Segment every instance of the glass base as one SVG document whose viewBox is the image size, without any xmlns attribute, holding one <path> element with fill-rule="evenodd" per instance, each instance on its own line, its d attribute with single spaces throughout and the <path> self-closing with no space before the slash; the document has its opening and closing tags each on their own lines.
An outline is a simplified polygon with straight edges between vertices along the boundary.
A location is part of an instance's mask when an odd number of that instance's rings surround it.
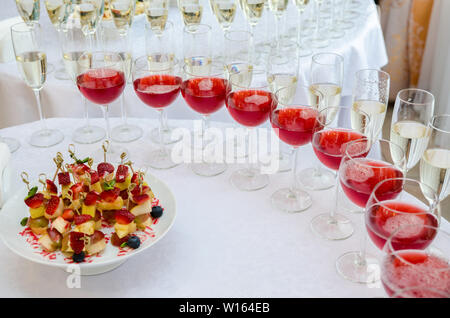
<svg viewBox="0 0 450 318">
<path fill-rule="evenodd" d="M 0 137 L 0 142 L 2 142 L 6 144 L 9 148 L 10 152 L 13 153 L 18 150 L 19 146 L 20 148 L 20 143 L 17 139 L 6 137 Z"/>
<path fill-rule="evenodd" d="M 178 163 L 173 162 L 170 153 L 167 149 L 158 149 L 149 153 L 148 158 L 146 161 L 146 164 L 151 167 L 157 169 L 170 169 L 180 164 Z"/>
<path fill-rule="evenodd" d="M 240 190 L 245 191 L 255 191 L 263 188 L 267 186 L 269 182 L 269 176 L 262 174 L 256 169 L 242 169 L 234 172 L 231 176 L 230 180 L 232 184 Z"/>
<path fill-rule="evenodd" d="M 328 33 L 328 37 L 332 39 L 340 39 L 344 37 L 345 36 L 345 32 L 342 30 L 335 28 L 334 29 L 330 29 Z"/>
<path fill-rule="evenodd" d="M 77 143 L 84 144 L 89 144 L 97 142 L 101 140 L 105 137 L 106 134 L 104 129 L 100 127 L 96 126 L 92 126 L 90 125 L 88 126 L 84 126 L 79 128 L 75 130 L 72 136 L 72 140 Z"/>
<path fill-rule="evenodd" d="M 121 143 L 126 143 L 134 141 L 142 137 L 143 133 L 143 129 L 141 127 L 134 125 L 126 124 L 125 124 L 114 127 L 111 132 L 111 139 L 114 141 Z"/>
<path fill-rule="evenodd" d="M 29 138 L 29 142 L 32 146 L 45 148 L 48 147 L 58 144 L 64 139 L 64 135 L 58 130 L 48 129 L 44 129 L 33 133 Z"/>
<path fill-rule="evenodd" d="M 108 150 L 106 154 L 106 162 L 108 162 L 112 164 L 120 164 L 121 160 L 120 155 L 124 152 L 128 154 L 131 157 L 129 153 L 128 152 L 127 148 L 120 146 L 116 144 L 110 144 Z M 92 154 L 95 163 L 96 162 L 104 162 L 104 154 L 103 150 L 101 146 L 99 146 L 99 149 Z"/>
<path fill-rule="evenodd" d="M 273 206 L 278 209 L 285 212 L 294 213 L 303 211 L 309 208 L 312 204 L 312 200 L 309 194 L 304 191 L 297 189 L 293 190 L 288 188 L 284 188 L 279 190 L 272 194 L 271 199 Z"/>
<path fill-rule="evenodd" d="M 59 68 L 55 70 L 54 77 L 59 80 L 71 80 L 70 76 L 67 73 L 64 68 Z"/>
<path fill-rule="evenodd" d="M 354 230 L 351 221 L 345 217 L 339 214 L 335 214 L 333 218 L 328 214 L 321 214 L 312 219 L 310 224 L 313 231 L 320 236 L 328 240 L 343 240 L 349 237 L 353 234 Z"/>
<path fill-rule="evenodd" d="M 299 181 L 305 189 L 310 190 L 316 191 L 328 189 L 336 185 L 336 181 L 335 180 L 336 176 L 333 172 L 320 168 L 309 168 L 301 171 L 297 176 Z"/>
<path fill-rule="evenodd" d="M 311 38 L 310 43 L 311 47 L 316 48 L 325 48 L 329 45 L 329 41 L 328 39 L 323 37 L 324 38 Z"/>
<path fill-rule="evenodd" d="M 175 143 L 181 140 L 182 136 L 180 136 L 177 138 L 173 138 L 172 135 L 173 128 L 169 126 L 169 128 L 162 131 L 163 139 L 163 144 L 166 145 Z M 150 132 L 150 138 L 154 143 L 159 144 L 160 142 L 160 134 L 158 126 L 157 128 L 152 129 Z"/>
<path fill-rule="evenodd" d="M 338 273 L 344 278 L 350 281 L 358 283 L 372 284 L 378 282 L 380 279 L 380 266 L 378 261 L 376 257 L 366 254 L 365 261 L 361 263 L 360 253 L 358 250 L 353 252 L 349 252 L 342 255 L 336 260 L 336 268 Z"/>
<path fill-rule="evenodd" d="M 194 173 L 200 176 L 210 177 L 215 176 L 216 176 L 222 173 L 226 170 L 227 166 L 225 163 L 215 163 L 201 162 L 199 163 L 191 163 L 191 168 Z"/>
</svg>

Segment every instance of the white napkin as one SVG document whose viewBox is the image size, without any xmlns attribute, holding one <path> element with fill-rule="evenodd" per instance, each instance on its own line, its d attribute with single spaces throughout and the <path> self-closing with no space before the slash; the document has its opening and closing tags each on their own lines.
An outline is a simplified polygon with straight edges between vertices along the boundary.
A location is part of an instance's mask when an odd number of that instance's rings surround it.
<svg viewBox="0 0 450 318">
<path fill-rule="evenodd" d="M 12 61 L 15 59 L 12 43 L 10 27 L 17 23 L 23 22 L 22 18 L 20 16 L 16 17 L 10 18 L 0 21 L 0 63 L 4 63 Z"/>
<path fill-rule="evenodd" d="M 7 194 L 11 185 L 9 181 L 10 181 L 8 176 L 10 175 L 9 170 L 9 166 L 11 154 L 8 146 L 4 143 L 0 142 L 0 206 L 1 208 L 7 199 Z"/>
</svg>

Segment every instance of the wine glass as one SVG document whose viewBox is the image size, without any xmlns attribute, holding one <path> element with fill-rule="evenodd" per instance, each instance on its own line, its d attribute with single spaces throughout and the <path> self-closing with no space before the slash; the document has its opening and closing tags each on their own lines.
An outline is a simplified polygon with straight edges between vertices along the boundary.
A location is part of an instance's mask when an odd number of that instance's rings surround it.
<svg viewBox="0 0 450 318">
<path fill-rule="evenodd" d="M 399 91 L 397 95 L 392 116 L 391 127 L 390 140 L 402 148 L 407 160 L 406 167 L 406 171 L 412 169 L 419 161 L 427 147 L 430 134 L 430 130 L 427 126 L 434 112 L 434 96 L 429 92 L 421 89 L 407 88 Z M 396 153 L 391 151 L 393 156 L 396 156 Z"/>
<path fill-rule="evenodd" d="M 339 180 L 344 193 L 353 203 L 362 208 L 366 207 L 367 203 L 372 192 L 376 185 L 381 181 L 388 179 L 403 178 L 405 173 L 405 167 L 406 161 L 404 155 L 395 157 L 392 154 L 392 148 L 400 154 L 402 151 L 401 147 L 387 140 L 379 139 L 368 142 L 365 140 L 356 140 L 351 142 L 346 145 L 344 158 L 343 156 L 339 169 Z M 375 278 L 372 273 L 373 269 L 373 264 L 377 264 L 377 260 L 373 257 L 365 253 L 365 231 L 363 231 L 363 238 L 360 251 L 347 252 L 339 257 L 336 262 L 337 271 L 343 277 L 354 282 L 369 283 Z M 388 183 L 389 187 L 383 187 L 378 190 L 381 195 L 395 195 L 402 191 L 402 181 Z M 381 148 L 382 158 L 380 158 L 380 150 Z"/>
<path fill-rule="evenodd" d="M 149 26 L 151 30 L 157 34 L 161 34 L 164 30 L 166 26 L 167 22 L 168 14 L 168 0 L 144 0 L 145 10 L 146 15 Z"/>
<path fill-rule="evenodd" d="M 281 20 L 286 10 L 288 4 L 288 0 L 268 0 L 269 2 L 269 7 L 271 11 L 272 11 L 276 18 L 275 29 L 275 46 L 278 47 L 278 44 L 281 38 Z"/>
<path fill-rule="evenodd" d="M 96 51 L 98 52 L 84 53 L 78 60 L 78 65 L 77 86 L 81 93 L 89 100 L 95 104 L 99 105 L 104 115 L 106 127 L 106 137 L 109 142 L 111 139 L 111 132 L 109 120 L 109 104 L 118 99 L 123 92 L 126 84 L 126 72 L 123 59 L 118 53 L 114 52 Z M 111 143 L 106 153 L 111 157 L 110 161 L 119 162 L 121 154 L 126 151 L 123 147 L 119 147 Z M 102 153 L 98 152 L 95 157 L 101 157 Z"/>
<path fill-rule="evenodd" d="M 36 25 L 32 22 L 39 22 L 40 14 L 40 0 L 15 0 L 18 12 L 21 17 L 25 23 L 27 23 L 30 27 Z"/>
<path fill-rule="evenodd" d="M 300 212 L 310 207 L 312 203 L 312 199 L 308 193 L 298 188 L 296 177 L 296 173 L 298 153 L 298 148 L 311 142 L 313 132 L 319 112 L 314 106 L 308 105 L 307 91 L 308 87 L 302 87 L 297 92 L 290 87 L 283 87 L 276 91 L 275 96 L 275 102 L 270 114 L 270 122 L 275 132 L 281 140 L 293 148 L 292 163 L 293 178 L 291 187 L 278 190 L 271 197 L 272 203 L 275 207 L 283 211 L 292 212 Z M 289 103 L 282 103 L 288 99 Z"/>
<path fill-rule="evenodd" d="M 178 96 L 181 88 L 182 79 L 178 74 L 179 70 L 178 66 L 178 62 L 171 54 L 161 54 L 150 57 L 146 55 L 139 58 L 134 62 L 133 73 L 133 84 L 135 92 L 141 101 L 148 106 L 157 110 L 159 114 L 159 119 L 160 123 L 159 127 L 160 133 L 159 149 L 152 151 L 149 155 L 147 160 L 149 166 L 159 169 L 167 169 L 178 165 L 172 161 L 169 150 L 168 152 L 163 141 L 163 132 L 165 116 L 164 109 L 174 102 Z"/>
<path fill-rule="evenodd" d="M 303 15 L 307 5 L 308 5 L 309 1 L 310 0 L 293 0 L 293 2 L 296 7 L 298 12 L 297 25 L 297 40 L 299 47 L 300 51 L 300 55 L 301 57 L 305 57 L 311 55 L 312 53 L 311 49 L 304 45 L 303 40 L 302 33 L 303 29 L 302 27 Z"/>
<path fill-rule="evenodd" d="M 66 71 L 70 78 L 76 86 L 76 80 L 79 73 L 78 60 L 83 54 L 89 51 L 87 40 L 80 28 L 73 26 L 69 27 L 66 25 L 62 27 L 62 32 L 59 33 L 63 56 L 63 61 Z M 103 128 L 96 126 L 90 124 L 88 109 L 88 105 L 85 97 L 80 93 L 84 107 L 85 125 L 76 129 L 71 137 L 75 142 L 83 144 L 89 144 L 97 142 L 101 140 L 105 137 L 105 131 Z M 84 60 L 88 65 L 92 63 L 87 59 Z"/>
<path fill-rule="evenodd" d="M 102 25 L 101 31 L 102 49 L 108 52 L 114 52 L 120 55 L 123 61 L 126 81 L 126 83 L 131 83 L 132 79 L 131 68 L 132 70 L 132 56 L 130 40 L 128 33 L 124 33 L 117 29 L 114 23 L 105 21 Z M 112 140 L 122 143 L 126 143 L 134 141 L 142 137 L 143 133 L 143 129 L 139 126 L 128 123 L 128 113 L 124 98 L 125 93 L 120 95 L 120 104 L 122 123 L 112 129 L 111 134 Z"/>
<path fill-rule="evenodd" d="M 222 158 L 211 160 L 207 153 L 209 144 L 214 141 L 208 141 L 206 132 L 209 127 L 209 116 L 217 111 L 224 106 L 227 89 L 227 81 L 225 73 L 225 65 L 217 61 L 212 61 L 209 57 L 204 57 L 210 62 L 204 61 L 197 57 L 196 61 L 199 65 L 194 67 L 190 64 L 185 64 L 183 68 L 184 81 L 181 86 L 181 92 L 184 99 L 188 106 L 201 115 L 202 122 L 201 129 L 201 150 L 202 158 L 197 163 L 196 159 L 191 165 L 191 169 L 197 174 L 201 176 L 214 176 L 223 173 L 227 167 Z M 205 68 L 200 65 L 208 65 Z M 196 144 L 194 136 L 194 146 Z"/>
<path fill-rule="evenodd" d="M 128 34 L 132 24 L 135 12 L 135 8 L 136 2 L 135 0 L 110 0 L 109 5 L 113 20 L 114 23 L 120 35 L 126 37 Z"/>
<path fill-rule="evenodd" d="M 32 89 L 35 95 L 41 123 L 41 130 L 34 132 L 29 139 L 30 144 L 37 147 L 49 147 L 60 143 L 64 137 L 60 130 L 48 129 L 43 115 L 40 96 L 40 92 L 46 80 L 47 70 L 47 57 L 42 45 L 43 41 L 43 35 L 40 24 L 36 22 L 31 22 L 25 23 L 21 22 L 11 26 L 11 34 L 12 42 L 17 64 L 20 74 L 26 85 Z"/>
<path fill-rule="evenodd" d="M 322 5 L 324 0 L 314 0 L 315 6 L 315 28 L 313 32 L 313 35 L 310 41 L 311 46 L 315 48 L 324 48 L 328 46 L 329 45 L 329 41 L 326 35 L 320 32 L 321 22 L 321 11 Z"/>
<path fill-rule="evenodd" d="M 374 69 L 362 69 L 355 73 L 355 83 L 353 89 L 353 111 L 361 110 L 368 114 L 371 119 L 372 130 L 371 134 L 372 138 L 377 139 L 382 129 L 387 109 L 389 94 L 390 77 L 388 73 Z"/>
<path fill-rule="evenodd" d="M 318 159 L 328 168 L 337 171 L 345 154 L 344 151 L 347 144 L 356 140 L 360 140 L 362 145 L 369 143 L 370 121 L 369 115 L 361 111 L 357 112 L 360 123 L 358 129 L 354 129 L 350 124 L 342 124 L 337 127 L 333 127 L 333 122 L 338 114 L 343 117 L 350 117 L 351 107 L 338 106 L 340 107 L 328 107 L 320 111 L 317 118 L 317 122 L 312 139 L 312 143 L 313 149 Z M 339 185 L 337 177 L 335 183 L 336 189 L 333 208 L 327 213 L 320 214 L 311 220 L 311 227 L 313 231 L 322 237 L 329 240 L 342 240 L 351 236 L 354 230 L 350 220 L 342 214 L 337 212 Z M 367 153 L 362 153 L 361 156 L 365 155 Z"/>
<path fill-rule="evenodd" d="M 330 0 L 329 5 L 330 3 L 330 8 L 331 14 L 330 18 L 329 27 L 326 32 L 327 32 L 327 36 L 331 39 L 337 40 L 343 38 L 345 35 L 345 33 L 341 27 L 339 23 L 339 18 L 338 14 L 341 6 L 340 6 L 338 2 L 342 0 Z"/>
<path fill-rule="evenodd" d="M 185 26 L 200 24 L 202 19 L 203 6 L 201 5 L 199 0 L 177 0 L 178 6 L 180 12 Z"/>
<path fill-rule="evenodd" d="M 210 0 L 210 4 L 213 12 L 217 20 L 223 31 L 224 35 L 229 31 L 234 20 L 236 11 L 236 5 L 234 0 Z"/>
<path fill-rule="evenodd" d="M 257 70 L 252 70 L 251 82 L 243 83 L 241 77 L 247 78 L 240 73 L 232 74 L 229 80 L 226 101 L 227 108 L 231 116 L 240 124 L 247 128 L 249 139 L 249 149 L 256 149 L 252 136 L 252 129 L 264 123 L 268 119 L 275 100 L 274 96 L 270 91 L 265 71 Z M 239 189 L 245 191 L 252 191 L 261 189 L 268 185 L 269 179 L 266 174 L 262 174 L 257 168 L 253 168 L 251 164 L 252 160 L 255 161 L 255 157 L 249 156 L 250 162 L 247 167 L 234 172 L 231 176 L 231 182 Z M 249 154 L 254 156 L 254 153 Z"/>
<path fill-rule="evenodd" d="M 417 225 L 404 224 L 395 231 L 388 239 L 384 247 L 385 254 L 381 263 L 381 281 L 386 292 L 391 297 L 434 298 L 446 298 L 450 297 L 450 233 L 442 228 L 436 226 L 424 225 L 424 233 L 434 233 L 432 240 L 428 242 L 428 247 L 424 249 L 409 248 L 403 249 L 396 249 L 393 242 L 403 239 L 404 233 L 409 233 L 417 231 Z"/>
<path fill-rule="evenodd" d="M 74 20 L 77 24 L 79 23 L 81 29 L 84 34 L 88 39 L 90 44 L 90 49 L 94 51 L 94 36 L 96 32 L 104 13 L 104 0 L 79 0 L 75 1 L 72 1 L 68 9 L 70 13 L 70 19 Z"/>
<path fill-rule="evenodd" d="M 319 53 L 312 56 L 310 76 L 309 82 L 310 90 L 311 105 L 316 105 L 320 109 L 328 107 L 334 107 L 340 105 L 340 100 L 343 82 L 343 57 L 334 53 Z M 304 187 L 309 190 L 322 190 L 330 188 L 335 185 L 335 174 L 318 166 L 319 167 L 309 168 L 304 170 L 299 173 L 299 180 Z M 316 91 L 320 91 L 324 96 L 322 104 L 320 104 L 313 100 L 317 98 Z"/>
<path fill-rule="evenodd" d="M 246 19 L 250 26 L 252 39 L 248 44 L 250 49 L 251 62 L 256 63 L 255 36 L 255 29 L 261 18 L 262 17 L 265 3 L 265 0 L 239 0 L 242 7 L 242 10 Z"/>
</svg>

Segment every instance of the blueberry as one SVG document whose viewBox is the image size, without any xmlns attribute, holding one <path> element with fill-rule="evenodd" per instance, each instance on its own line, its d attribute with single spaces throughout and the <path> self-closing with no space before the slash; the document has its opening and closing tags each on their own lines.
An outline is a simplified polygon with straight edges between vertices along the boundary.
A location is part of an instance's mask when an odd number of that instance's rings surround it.
<svg viewBox="0 0 450 318">
<path fill-rule="evenodd" d="M 83 251 L 77 254 L 75 252 L 72 257 L 74 262 L 79 263 L 83 262 L 85 258 L 85 254 Z"/>
<path fill-rule="evenodd" d="M 134 236 L 130 236 L 127 242 L 127 245 L 132 248 L 135 249 L 139 248 L 140 244 L 140 240 L 139 237 L 132 235 Z"/>
<path fill-rule="evenodd" d="M 154 218 L 158 218 L 162 216 L 163 212 L 163 208 L 160 206 L 154 206 L 153 208 L 152 206 L 151 216 Z"/>
</svg>

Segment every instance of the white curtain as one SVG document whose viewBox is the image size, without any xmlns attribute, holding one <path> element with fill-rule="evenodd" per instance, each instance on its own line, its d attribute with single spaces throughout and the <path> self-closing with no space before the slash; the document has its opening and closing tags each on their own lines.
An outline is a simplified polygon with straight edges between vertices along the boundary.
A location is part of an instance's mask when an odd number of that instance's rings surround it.
<svg viewBox="0 0 450 318">
<path fill-rule="evenodd" d="M 450 0 L 435 0 L 431 17 L 426 46 L 422 63 L 421 73 L 418 87 L 429 90 L 433 93 L 436 99 L 435 114 L 450 114 L 450 18 Z"/>
</svg>

